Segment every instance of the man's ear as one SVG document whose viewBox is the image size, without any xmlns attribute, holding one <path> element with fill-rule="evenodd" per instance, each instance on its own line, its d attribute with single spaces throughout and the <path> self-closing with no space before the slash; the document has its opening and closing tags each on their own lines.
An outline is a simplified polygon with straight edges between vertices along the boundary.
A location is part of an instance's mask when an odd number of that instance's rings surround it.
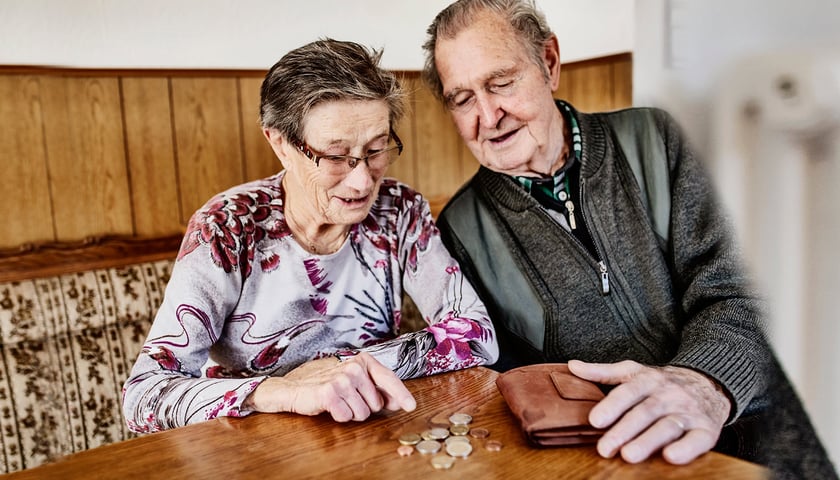
<svg viewBox="0 0 840 480">
<path fill-rule="evenodd" d="M 550 38 L 545 42 L 542 56 L 544 64 L 547 69 L 549 83 L 553 93 L 559 87 L 559 83 L 561 66 L 559 47 L 559 43 L 555 34 L 552 34 Z"/>
</svg>

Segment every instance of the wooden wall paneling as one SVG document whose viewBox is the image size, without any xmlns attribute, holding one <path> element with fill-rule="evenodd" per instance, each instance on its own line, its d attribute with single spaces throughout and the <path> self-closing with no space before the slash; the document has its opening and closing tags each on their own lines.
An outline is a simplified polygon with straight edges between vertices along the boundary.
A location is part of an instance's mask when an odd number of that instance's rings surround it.
<svg viewBox="0 0 840 480">
<path fill-rule="evenodd" d="M 462 141 L 447 111 L 426 86 L 415 88 L 415 110 L 417 154 L 417 189 L 427 197 L 432 198 L 442 195 L 452 195 L 463 182 L 464 176 L 461 159 Z"/>
<path fill-rule="evenodd" d="M 131 203 L 134 214 L 134 234 L 143 237 L 158 237 L 183 232 L 183 226 L 181 221 L 178 191 L 178 174 L 175 161 L 172 118 L 169 97 L 169 80 L 165 77 L 123 77 L 121 81 L 127 157 L 130 175 Z"/>
<path fill-rule="evenodd" d="M 461 162 L 462 166 L 461 179 L 462 184 L 469 180 L 477 171 L 480 165 L 478 161 L 474 156 L 471 150 L 467 146 L 465 142 L 461 141 Z M 455 191 L 451 192 L 455 194 Z"/>
<path fill-rule="evenodd" d="M 171 79 L 173 117 L 175 125 L 175 137 L 176 157 L 179 175 L 179 190 L 182 222 L 187 222 L 192 214 L 215 194 L 245 181 L 243 168 L 238 101 L 235 78 L 217 77 L 177 77 Z"/>
<path fill-rule="evenodd" d="M 617 59 L 612 63 L 613 75 L 613 109 L 626 108 L 632 106 L 633 102 L 632 85 L 632 58 L 629 54 Z"/>
<path fill-rule="evenodd" d="M 272 175 L 280 171 L 282 166 L 264 136 L 259 121 L 260 89 L 263 77 L 238 77 L 239 89 L 240 119 L 242 130 L 242 139 L 244 162 L 244 172 L 246 181 L 264 178 Z"/>
<path fill-rule="evenodd" d="M 574 66 L 570 71 L 568 100 L 580 111 L 593 112 L 609 110 L 613 109 L 613 79 L 611 63 L 594 62 Z"/>
<path fill-rule="evenodd" d="M 0 239 L 0 245 L 12 247 L 28 242 L 67 241 L 108 234 L 165 235 L 175 228 L 181 229 L 195 209 L 215 194 L 236 184 L 273 174 L 281 168 L 257 128 L 258 88 L 265 72 L 159 71 L 113 71 L 11 68 L 0 71 L 0 181 L 10 214 Z M 404 154 L 388 173 L 416 188 L 431 200 L 438 201 L 451 195 L 476 171 L 478 164 L 465 146 L 446 111 L 421 82 L 419 72 L 401 72 L 404 85 L 409 92 L 411 108 L 397 130 L 407 146 Z M 557 97 L 567 99 L 583 111 L 608 110 L 632 105 L 632 55 L 625 54 L 563 65 Z"/>
<path fill-rule="evenodd" d="M 554 93 L 554 98 L 567 100 L 570 102 L 569 96 L 571 92 L 570 81 L 571 73 L 573 69 L 573 65 L 561 65 L 560 76 L 558 86 Z"/>
<path fill-rule="evenodd" d="M 420 84 L 419 74 L 413 73 L 406 73 L 399 77 L 402 86 L 407 95 L 407 109 L 401 122 L 396 127 L 396 132 L 404 144 L 404 149 L 398 160 L 390 166 L 387 175 L 398 179 L 416 189 L 418 188 L 417 181 L 417 169 L 418 147 L 415 115 L 417 110 L 416 101 L 416 90 Z"/>
<path fill-rule="evenodd" d="M 49 171 L 52 205 L 55 221 L 56 241 L 70 241 L 103 234 L 131 234 L 133 229 L 129 185 L 125 154 L 118 79 L 114 77 L 78 77 L 44 76 L 42 80 L 42 111 Z"/>
<path fill-rule="evenodd" d="M 41 102 L 39 77 L 31 75 L 0 76 L 0 189 L 3 193 L 5 217 L 0 242 L 0 248 L 12 247 L 25 242 L 42 242 L 55 240 L 52 208 L 50 197 L 46 152 L 42 127 Z"/>
</svg>

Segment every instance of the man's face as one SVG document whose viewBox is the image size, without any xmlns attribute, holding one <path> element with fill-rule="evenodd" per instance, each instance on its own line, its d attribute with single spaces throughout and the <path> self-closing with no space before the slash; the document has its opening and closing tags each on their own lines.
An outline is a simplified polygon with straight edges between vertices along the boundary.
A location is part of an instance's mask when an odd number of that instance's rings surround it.
<svg viewBox="0 0 840 480">
<path fill-rule="evenodd" d="M 481 164 L 492 170 L 511 175 L 551 174 L 555 169 L 563 147 L 562 118 L 552 98 L 552 92 L 557 86 L 559 78 L 559 52 L 554 38 L 547 43 L 542 55 L 543 65 L 536 65 L 510 27 L 496 15 L 486 14 L 452 38 L 439 38 L 435 49 L 436 65 L 443 87 L 445 102 L 461 135 L 472 152 Z"/>
</svg>

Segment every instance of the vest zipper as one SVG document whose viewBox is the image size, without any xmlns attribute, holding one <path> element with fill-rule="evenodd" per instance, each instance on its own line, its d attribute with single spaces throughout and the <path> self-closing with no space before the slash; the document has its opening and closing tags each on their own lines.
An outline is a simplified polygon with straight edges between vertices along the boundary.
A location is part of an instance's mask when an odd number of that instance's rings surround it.
<svg viewBox="0 0 840 480">
<path fill-rule="evenodd" d="M 610 293 L 609 274 L 605 262 L 601 260 L 602 261 L 598 261 L 598 265 L 600 270 L 601 278 L 601 286 L 602 294 L 606 295 Z"/>
</svg>

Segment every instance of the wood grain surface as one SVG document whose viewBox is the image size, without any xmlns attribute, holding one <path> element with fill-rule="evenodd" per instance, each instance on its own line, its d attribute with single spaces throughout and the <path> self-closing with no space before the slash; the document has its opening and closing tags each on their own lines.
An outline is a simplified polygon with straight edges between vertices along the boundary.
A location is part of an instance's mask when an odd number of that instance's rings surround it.
<svg viewBox="0 0 840 480">
<path fill-rule="evenodd" d="M 224 418 L 153 434 L 75 454 L 52 464 L 7 475 L 10 480 L 54 478 L 71 479 L 91 478 L 112 479 L 136 478 L 176 480 L 180 479 L 361 478 L 405 479 L 449 478 L 470 479 L 532 479 L 549 478 L 578 479 L 755 479 L 768 477 L 766 469 L 747 462 L 715 453 L 709 453 L 687 466 L 673 466 L 658 457 L 633 466 L 619 459 L 602 459 L 592 446 L 539 449 L 528 446 L 495 385 L 496 372 L 481 367 L 408 381 L 407 385 L 419 403 L 415 412 L 394 412 L 377 415 L 364 422 L 338 424 L 325 415 L 310 417 L 287 414 L 259 414 L 240 419 Z M 450 470 L 438 471 L 430 463 L 431 455 L 413 454 L 405 458 L 398 455 L 399 437 L 406 433 L 419 433 L 433 426 L 448 426 L 448 417 L 458 411 L 473 416 L 471 427 L 482 427 L 491 431 L 487 440 L 471 439 L 474 449 L 469 458 L 457 459 Z M 485 440 L 501 441 L 504 447 L 495 453 L 484 448 Z"/>
</svg>

